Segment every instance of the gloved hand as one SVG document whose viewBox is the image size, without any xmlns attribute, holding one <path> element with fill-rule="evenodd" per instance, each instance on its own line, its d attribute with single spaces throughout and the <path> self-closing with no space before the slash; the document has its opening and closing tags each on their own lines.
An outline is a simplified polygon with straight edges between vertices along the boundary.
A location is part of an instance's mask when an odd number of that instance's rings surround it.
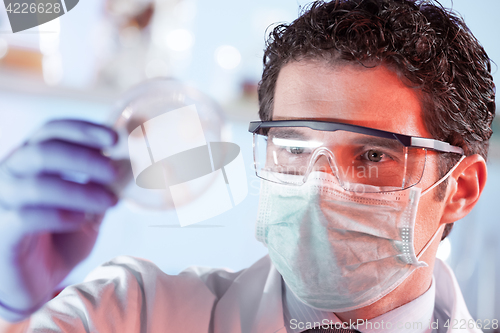
<svg viewBox="0 0 500 333">
<path fill-rule="evenodd" d="M 9 321 L 17 321 L 25 318 L 35 311 L 51 298 L 54 289 L 78 263 L 88 256 L 95 243 L 99 225 L 106 210 L 117 203 L 117 197 L 106 187 L 119 177 L 119 168 L 115 163 L 101 153 L 101 149 L 116 144 L 117 134 L 109 128 L 87 122 L 74 120 L 59 120 L 48 123 L 35 133 L 25 144 L 14 151 L 0 163 L 0 316 Z M 78 175 L 88 180 L 77 182 L 68 180 L 70 175 Z"/>
</svg>

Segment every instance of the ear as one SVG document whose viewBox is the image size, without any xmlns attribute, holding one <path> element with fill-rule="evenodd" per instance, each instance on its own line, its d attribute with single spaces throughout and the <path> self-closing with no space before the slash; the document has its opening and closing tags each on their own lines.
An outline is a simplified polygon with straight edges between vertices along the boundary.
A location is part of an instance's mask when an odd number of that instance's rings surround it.
<svg viewBox="0 0 500 333">
<path fill-rule="evenodd" d="M 444 212 L 442 216 L 441 223 L 452 223 L 466 216 L 472 209 L 478 201 L 486 183 L 487 175 L 487 169 L 485 160 L 482 156 L 475 154 L 465 158 L 450 176 L 448 189 L 446 199 L 446 204 L 444 208 Z"/>
</svg>

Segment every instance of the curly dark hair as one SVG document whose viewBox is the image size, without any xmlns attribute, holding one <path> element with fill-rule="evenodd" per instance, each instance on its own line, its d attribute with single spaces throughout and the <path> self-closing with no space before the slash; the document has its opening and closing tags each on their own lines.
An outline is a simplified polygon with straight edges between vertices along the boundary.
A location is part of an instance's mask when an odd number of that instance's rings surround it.
<svg viewBox="0 0 500 333">
<path fill-rule="evenodd" d="M 352 62 L 368 67 L 382 65 L 396 72 L 405 84 L 420 91 L 422 98 L 424 123 L 434 138 L 463 148 L 466 155 L 479 154 L 486 159 L 495 111 L 495 88 L 492 77 L 490 60 L 483 48 L 468 28 L 461 17 L 437 3 L 427 0 L 339 0 L 329 2 L 315 1 L 304 9 L 301 16 L 290 24 L 280 24 L 271 31 L 265 48 L 262 80 L 259 84 L 259 115 L 262 120 L 271 120 L 276 82 L 281 68 L 289 62 L 312 59 L 322 59 L 332 64 Z M 456 154 L 441 154 L 439 169 L 442 178 L 459 158 Z M 444 200 L 447 182 L 443 182 L 436 194 L 436 200 Z M 443 240 L 451 230 L 452 224 L 448 224 L 443 235 Z"/>
</svg>

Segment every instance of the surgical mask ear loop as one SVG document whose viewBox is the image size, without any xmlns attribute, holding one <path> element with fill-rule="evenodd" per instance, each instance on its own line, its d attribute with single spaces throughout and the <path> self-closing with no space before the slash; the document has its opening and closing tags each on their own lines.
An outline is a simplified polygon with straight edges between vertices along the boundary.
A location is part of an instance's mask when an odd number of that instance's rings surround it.
<svg viewBox="0 0 500 333">
<path fill-rule="evenodd" d="M 429 247 L 434 241 L 437 236 L 438 235 L 440 234 L 440 230 L 443 229 L 446 224 L 442 224 L 436 231 L 431 238 L 425 245 L 422 249 L 417 255 L 416 257 L 419 261 L 421 257 Z"/>
<path fill-rule="evenodd" d="M 424 195 L 447 179 L 458 166 L 465 158 L 467 156 L 463 155 L 461 158 L 449 172 L 438 181 L 422 192 L 421 195 L 422 196 Z"/>
<path fill-rule="evenodd" d="M 463 160 L 466 156 L 464 154 L 461 158 L 451 170 L 444 176 L 438 181 L 424 191 L 422 192 L 421 196 L 425 195 L 427 193 L 434 188 L 440 184 L 451 175 L 451 174 L 458 166 Z M 440 234 L 440 230 L 444 228 L 446 224 L 442 224 L 436 231 L 431 238 L 417 255 L 417 259 L 420 260 L 421 257 L 429 247 L 434 241 L 436 237 Z"/>
</svg>

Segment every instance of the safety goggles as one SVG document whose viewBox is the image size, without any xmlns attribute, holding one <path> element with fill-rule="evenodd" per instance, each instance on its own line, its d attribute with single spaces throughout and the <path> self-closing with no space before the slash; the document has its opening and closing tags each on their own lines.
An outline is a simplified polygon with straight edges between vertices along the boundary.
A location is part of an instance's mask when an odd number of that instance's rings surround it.
<svg viewBox="0 0 500 333">
<path fill-rule="evenodd" d="M 428 138 L 416 137 L 360 126 L 335 122 L 308 120 L 280 120 L 278 121 L 254 121 L 250 123 L 249 132 L 253 133 L 254 163 L 257 176 L 269 181 L 283 184 L 296 185 L 303 185 L 311 171 L 333 172 L 341 187 L 348 191 L 359 191 L 361 185 L 364 192 L 387 192 L 403 190 L 415 185 L 421 180 L 425 167 L 427 150 L 464 155 L 462 148 L 453 146 L 448 143 Z M 290 177 L 290 175 L 300 176 L 304 177 Z"/>
</svg>

